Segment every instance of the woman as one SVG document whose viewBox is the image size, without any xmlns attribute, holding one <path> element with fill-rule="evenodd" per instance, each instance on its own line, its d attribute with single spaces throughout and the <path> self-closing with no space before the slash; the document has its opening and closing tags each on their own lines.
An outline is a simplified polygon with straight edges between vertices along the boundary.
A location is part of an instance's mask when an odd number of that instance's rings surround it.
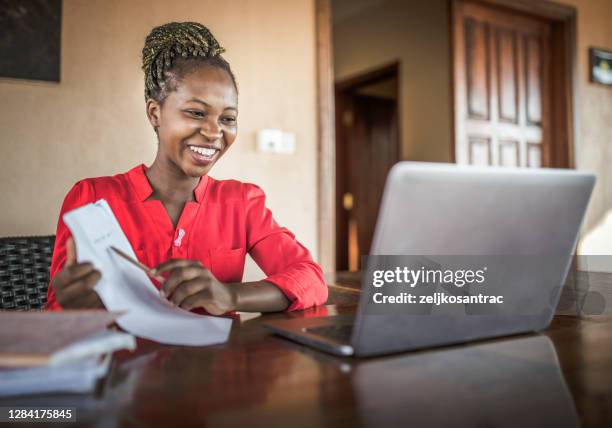
<svg viewBox="0 0 612 428">
<path fill-rule="evenodd" d="M 65 198 L 60 214 L 51 269 L 51 280 L 46 307 L 50 309 L 104 307 L 93 289 L 102 274 L 89 263 L 76 263 L 74 243 L 61 217 L 65 212 L 102 198 L 108 202 L 140 261 L 167 276 L 163 284 L 156 283 L 162 297 L 185 309 L 218 315 L 233 311 L 254 311 L 261 312 L 302 309 L 324 303 L 327 297 L 327 289 L 321 269 L 313 260 L 308 250 L 298 242 L 290 231 L 277 225 L 265 204 L 265 195 L 257 186 L 232 180 L 215 180 L 207 174 L 236 138 L 238 109 L 236 81 L 229 65 L 221 56 L 224 50 L 207 28 L 197 22 L 168 23 L 153 29 L 146 39 L 143 51 L 143 68 L 145 75 L 146 113 L 158 139 L 158 152 L 151 167 L 140 165 L 123 174 L 82 180 L 73 187 Z M 250 254 L 267 276 L 263 281 L 241 283 L 246 252 Z"/>
</svg>

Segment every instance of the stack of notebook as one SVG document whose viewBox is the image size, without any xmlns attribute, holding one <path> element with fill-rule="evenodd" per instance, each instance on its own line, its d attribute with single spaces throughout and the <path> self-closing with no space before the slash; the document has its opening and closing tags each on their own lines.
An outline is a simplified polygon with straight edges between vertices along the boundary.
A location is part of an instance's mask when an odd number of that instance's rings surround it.
<svg viewBox="0 0 612 428">
<path fill-rule="evenodd" d="M 94 389 L 98 381 L 106 375 L 109 369 L 112 352 L 121 349 L 135 349 L 136 343 L 132 335 L 106 328 L 114 322 L 118 314 L 105 311 L 91 310 L 77 311 L 49 312 L 0 312 L 0 396 L 10 396 L 56 392 L 88 392 Z"/>
</svg>

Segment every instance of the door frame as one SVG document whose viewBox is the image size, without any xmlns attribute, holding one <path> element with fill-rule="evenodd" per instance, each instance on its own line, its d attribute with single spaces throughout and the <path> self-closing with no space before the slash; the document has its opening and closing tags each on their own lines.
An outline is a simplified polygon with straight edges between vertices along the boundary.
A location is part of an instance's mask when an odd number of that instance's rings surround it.
<svg viewBox="0 0 612 428">
<path fill-rule="evenodd" d="M 316 51 L 317 89 L 317 183 L 318 203 L 317 226 L 318 260 L 324 273 L 335 273 L 336 233 L 336 175 L 334 86 L 331 8 L 331 0 L 315 0 Z"/>
<path fill-rule="evenodd" d="M 458 25 L 456 9 L 459 2 L 463 1 L 542 18 L 551 23 L 551 78 L 549 91 L 551 99 L 550 106 L 550 122 L 544 131 L 550 143 L 546 148 L 547 152 L 542 154 L 549 164 L 563 168 L 575 168 L 575 151 L 576 131 L 574 124 L 577 118 L 574 103 L 577 98 L 575 91 L 577 87 L 576 34 L 576 9 L 571 6 L 562 5 L 548 1 L 536 2 L 528 0 L 450 0 L 449 29 L 451 52 L 451 100 L 453 107 L 451 160 L 456 163 L 456 133 L 455 90 L 455 59 L 454 55 L 456 40 L 454 36 L 455 26 Z"/>
<path fill-rule="evenodd" d="M 335 208 L 336 204 L 335 177 L 335 132 L 334 85 L 331 9 L 331 0 L 315 0 L 316 53 L 317 85 L 317 182 L 318 204 L 317 227 L 318 259 L 325 273 L 335 272 L 335 246 L 336 229 Z M 572 169 L 575 165 L 574 155 L 578 120 L 574 106 L 577 96 L 576 21 L 576 8 L 548 1 L 534 2 L 530 0 L 480 0 L 484 4 L 497 6 L 546 18 L 555 21 L 554 36 L 559 42 L 557 47 L 560 51 L 558 66 L 563 68 L 565 78 L 558 82 L 553 82 L 553 93 L 555 88 L 564 93 L 566 102 L 553 112 L 555 122 L 565 120 L 567 124 L 560 137 L 564 140 L 568 150 L 567 165 Z M 450 47 L 453 42 L 452 26 L 453 22 L 453 0 L 449 0 L 449 23 Z M 451 96 L 454 104 L 453 70 L 451 66 L 449 78 L 451 82 Z M 451 151 L 453 163 L 455 154 L 454 131 Z M 454 130 L 454 114 L 450 119 Z"/>
</svg>

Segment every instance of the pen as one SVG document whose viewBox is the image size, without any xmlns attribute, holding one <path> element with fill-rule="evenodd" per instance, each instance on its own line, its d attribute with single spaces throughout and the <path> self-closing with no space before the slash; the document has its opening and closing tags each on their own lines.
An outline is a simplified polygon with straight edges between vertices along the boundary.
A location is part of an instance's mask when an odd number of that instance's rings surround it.
<svg viewBox="0 0 612 428">
<path fill-rule="evenodd" d="M 160 282 L 164 282 L 166 280 L 161 275 L 157 274 L 155 270 L 143 264 L 134 258 L 133 258 L 124 252 L 114 246 L 110 246 L 111 249 L 120 256 L 131 263 L 147 273 L 147 275 L 156 280 Z"/>
</svg>

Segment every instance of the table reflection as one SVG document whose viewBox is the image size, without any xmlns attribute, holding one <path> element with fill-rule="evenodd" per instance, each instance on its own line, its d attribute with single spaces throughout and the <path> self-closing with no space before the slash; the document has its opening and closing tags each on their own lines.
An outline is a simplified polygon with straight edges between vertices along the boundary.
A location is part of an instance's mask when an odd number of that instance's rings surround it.
<svg viewBox="0 0 612 428">
<path fill-rule="evenodd" d="M 364 426 L 409 426 L 424 427 L 455 426 L 486 427 L 579 427 L 579 422 L 572 397 L 562 376 L 556 352 L 551 340 L 541 334 L 498 341 L 417 353 L 363 363 L 352 367 L 353 386 L 361 421 Z"/>
</svg>

